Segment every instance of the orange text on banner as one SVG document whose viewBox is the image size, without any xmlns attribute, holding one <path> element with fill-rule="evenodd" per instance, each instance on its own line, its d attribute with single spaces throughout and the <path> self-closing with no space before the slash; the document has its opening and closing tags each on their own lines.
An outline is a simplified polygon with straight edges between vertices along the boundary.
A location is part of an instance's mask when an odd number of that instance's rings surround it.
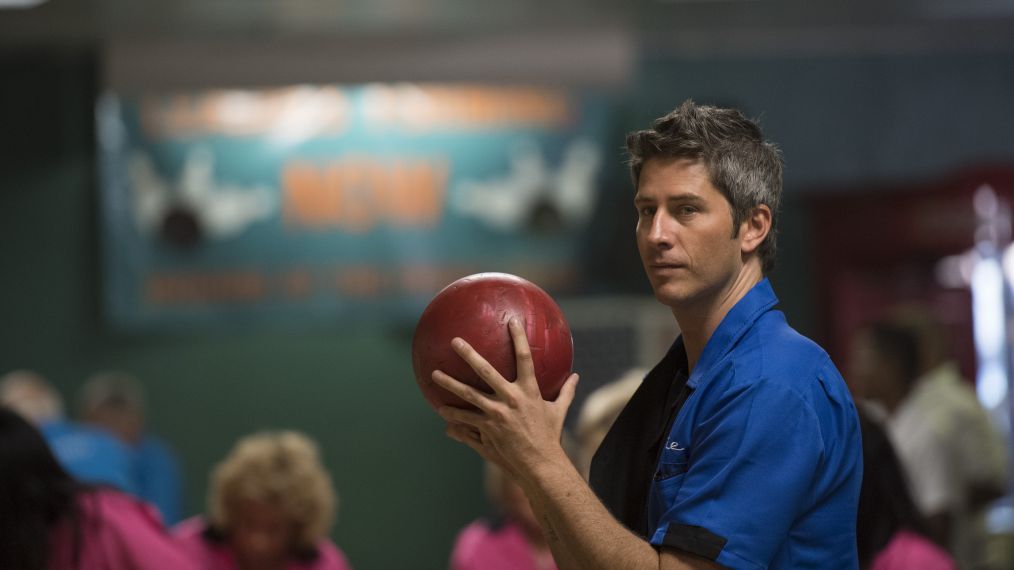
<svg viewBox="0 0 1014 570">
<path fill-rule="evenodd" d="M 291 162 L 285 166 L 282 175 L 285 225 L 290 229 L 337 229 L 352 233 L 366 233 L 382 223 L 398 228 L 431 228 L 439 223 L 443 208 L 449 168 L 447 159 L 424 160 L 420 159 L 381 159 L 356 156 L 321 164 L 304 161 Z"/>
</svg>

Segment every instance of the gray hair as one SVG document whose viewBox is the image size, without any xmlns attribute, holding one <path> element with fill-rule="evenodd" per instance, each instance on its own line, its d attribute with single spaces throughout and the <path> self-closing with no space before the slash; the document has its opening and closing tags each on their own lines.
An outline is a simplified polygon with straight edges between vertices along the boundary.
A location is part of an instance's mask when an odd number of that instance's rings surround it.
<svg viewBox="0 0 1014 570">
<path fill-rule="evenodd" d="M 144 411 L 144 391 L 139 381 L 128 373 L 117 371 L 103 371 L 92 375 L 81 388 L 78 394 L 78 408 L 81 415 L 86 417 L 101 409 L 122 412 L 128 412 L 143 415 Z"/>
<path fill-rule="evenodd" d="M 682 158 L 700 160 L 707 168 L 711 182 L 725 197 L 731 206 L 733 219 L 733 237 L 737 236 L 740 225 L 758 205 L 768 205 L 772 214 L 771 230 L 758 249 L 758 255 L 764 272 L 771 271 L 775 263 L 777 222 L 782 188 L 782 158 L 780 150 L 773 143 L 765 142 L 759 125 L 734 109 L 698 105 L 688 99 L 672 112 L 655 120 L 650 129 L 628 133 L 626 141 L 633 184 L 637 186 L 644 163 L 653 158 Z"/>
</svg>

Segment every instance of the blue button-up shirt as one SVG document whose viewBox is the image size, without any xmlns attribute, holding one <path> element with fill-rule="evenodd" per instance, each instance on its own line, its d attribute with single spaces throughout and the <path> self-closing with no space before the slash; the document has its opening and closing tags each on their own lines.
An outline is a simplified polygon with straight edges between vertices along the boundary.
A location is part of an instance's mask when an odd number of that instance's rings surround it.
<svg viewBox="0 0 1014 570">
<path fill-rule="evenodd" d="M 703 555 L 731 568 L 856 568 L 856 514 L 862 475 L 861 441 L 856 409 L 841 376 L 823 349 L 788 326 L 782 313 L 773 309 L 777 300 L 766 278 L 745 295 L 729 312 L 709 340 L 686 384 L 685 399 L 663 443 L 648 498 L 648 525 L 651 542 Z"/>
</svg>

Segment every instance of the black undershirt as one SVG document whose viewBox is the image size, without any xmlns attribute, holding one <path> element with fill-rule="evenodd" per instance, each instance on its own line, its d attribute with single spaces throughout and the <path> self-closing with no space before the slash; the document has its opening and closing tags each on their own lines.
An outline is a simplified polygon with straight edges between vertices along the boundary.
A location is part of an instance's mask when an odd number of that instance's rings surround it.
<svg viewBox="0 0 1014 570">
<path fill-rule="evenodd" d="M 662 361 L 651 370 L 614 423 L 593 458 L 589 480 L 591 488 L 616 519 L 633 532 L 646 539 L 654 529 L 648 528 L 647 514 L 648 498 L 656 469 L 659 455 L 676 416 L 689 395 L 687 356 L 681 337 L 672 346 Z"/>
</svg>

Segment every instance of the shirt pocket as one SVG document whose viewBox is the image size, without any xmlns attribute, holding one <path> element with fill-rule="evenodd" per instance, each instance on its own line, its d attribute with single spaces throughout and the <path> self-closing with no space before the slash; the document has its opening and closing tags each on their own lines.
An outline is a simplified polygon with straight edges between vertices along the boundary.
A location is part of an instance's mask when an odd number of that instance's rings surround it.
<svg viewBox="0 0 1014 570">
<path fill-rule="evenodd" d="M 653 494 L 655 498 L 653 501 L 660 510 L 658 516 L 667 511 L 674 505 L 683 485 L 687 471 L 687 462 L 660 462 L 654 476 L 653 485 Z"/>
<path fill-rule="evenodd" d="M 688 457 L 684 450 L 670 452 L 665 452 L 660 459 L 653 478 L 655 482 L 662 482 L 675 477 L 685 474 L 688 467 Z"/>
</svg>

